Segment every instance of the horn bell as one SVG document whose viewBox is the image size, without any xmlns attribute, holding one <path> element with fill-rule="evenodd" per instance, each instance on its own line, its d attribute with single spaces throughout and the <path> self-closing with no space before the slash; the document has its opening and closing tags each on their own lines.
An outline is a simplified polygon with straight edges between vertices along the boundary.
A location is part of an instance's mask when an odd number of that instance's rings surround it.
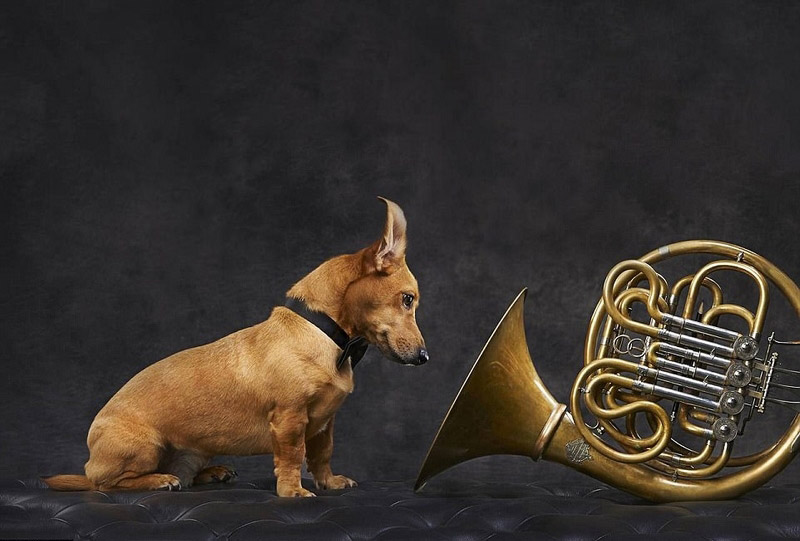
<svg viewBox="0 0 800 541">
<path fill-rule="evenodd" d="M 541 381 L 534 367 L 527 345 L 524 326 L 524 303 L 527 293 L 526 287 L 518 295 L 507 310 L 481 352 L 451 406 L 430 447 L 413 489 L 418 492 L 430 478 L 455 465 L 478 457 L 496 454 L 520 455 L 538 459 L 546 442 L 540 437 L 546 425 L 553 425 L 553 413 L 560 410 L 559 419 L 565 408 L 556 401 Z"/>
</svg>

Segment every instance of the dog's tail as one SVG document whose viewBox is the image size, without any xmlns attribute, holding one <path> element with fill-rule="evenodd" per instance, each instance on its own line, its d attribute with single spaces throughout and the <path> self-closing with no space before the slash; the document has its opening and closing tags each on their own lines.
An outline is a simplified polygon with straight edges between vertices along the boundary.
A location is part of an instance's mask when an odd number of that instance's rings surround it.
<svg viewBox="0 0 800 541">
<path fill-rule="evenodd" d="M 94 487 L 93 483 L 84 475 L 56 475 L 41 479 L 52 489 L 60 491 L 81 491 L 92 490 Z"/>
</svg>

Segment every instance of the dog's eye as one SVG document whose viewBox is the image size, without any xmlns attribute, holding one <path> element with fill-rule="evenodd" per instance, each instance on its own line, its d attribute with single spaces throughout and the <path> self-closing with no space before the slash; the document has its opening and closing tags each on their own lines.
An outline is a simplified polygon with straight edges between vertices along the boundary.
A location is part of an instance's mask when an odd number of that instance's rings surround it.
<svg viewBox="0 0 800 541">
<path fill-rule="evenodd" d="M 411 294 L 404 293 L 402 296 L 402 301 L 405 308 L 411 308 L 412 305 L 414 300 L 414 296 Z"/>
</svg>

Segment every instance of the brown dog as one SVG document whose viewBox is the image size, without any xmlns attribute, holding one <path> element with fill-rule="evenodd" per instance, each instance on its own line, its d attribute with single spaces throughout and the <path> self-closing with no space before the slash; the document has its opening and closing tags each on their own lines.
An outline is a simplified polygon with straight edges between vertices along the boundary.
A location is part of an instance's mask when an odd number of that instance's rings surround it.
<svg viewBox="0 0 800 541">
<path fill-rule="evenodd" d="M 301 486 L 301 469 L 304 458 L 318 488 L 338 489 L 356 485 L 352 479 L 331 473 L 334 415 L 353 387 L 353 374 L 349 357 L 339 370 L 335 364 L 343 351 L 327 334 L 304 317 L 285 307 L 276 307 L 267 320 L 206 345 L 182 351 L 141 370 L 109 400 L 93 421 L 87 439 L 90 455 L 84 475 L 57 475 L 44 480 L 50 487 L 58 490 L 121 489 L 137 490 L 178 489 L 196 484 L 225 481 L 236 475 L 227 467 L 206 465 L 214 455 L 249 455 L 273 453 L 278 496 L 314 496 Z M 383 198 L 388 208 L 383 238 L 357 253 L 338 256 L 326 261 L 292 287 L 287 295 L 312 311 L 325 313 L 350 336 L 362 336 L 388 357 L 404 364 L 421 364 L 429 358 L 414 316 L 419 300 L 418 283 L 406 265 L 406 221 L 400 206 Z"/>
</svg>

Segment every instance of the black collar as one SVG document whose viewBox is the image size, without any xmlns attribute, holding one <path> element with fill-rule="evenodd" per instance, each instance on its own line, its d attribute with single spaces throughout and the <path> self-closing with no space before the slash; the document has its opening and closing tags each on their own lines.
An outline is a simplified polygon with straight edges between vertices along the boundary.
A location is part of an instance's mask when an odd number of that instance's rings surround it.
<svg viewBox="0 0 800 541">
<path fill-rule="evenodd" d="M 361 336 L 357 336 L 350 338 L 344 330 L 331 318 L 323 312 L 313 311 L 300 299 L 287 297 L 285 306 L 320 329 L 343 350 L 336 363 L 337 369 L 341 369 L 349 356 L 351 360 L 351 366 L 354 368 L 364 355 L 369 345 L 365 338 Z"/>
</svg>

